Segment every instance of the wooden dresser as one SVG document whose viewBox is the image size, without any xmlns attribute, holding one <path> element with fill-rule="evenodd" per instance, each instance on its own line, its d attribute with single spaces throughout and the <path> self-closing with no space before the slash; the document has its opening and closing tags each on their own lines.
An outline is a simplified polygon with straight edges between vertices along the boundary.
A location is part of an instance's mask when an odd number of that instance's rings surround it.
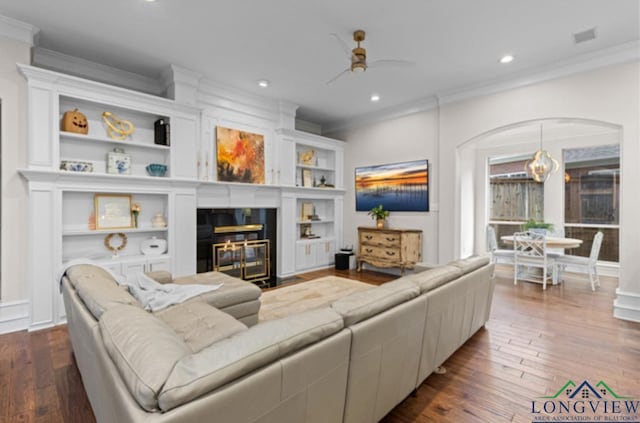
<svg viewBox="0 0 640 423">
<path fill-rule="evenodd" d="M 403 273 L 406 268 L 413 268 L 417 262 L 421 261 L 422 241 L 422 231 L 409 229 L 379 229 L 372 227 L 358 227 L 358 233 L 359 247 L 357 257 L 357 270 L 360 271 L 363 262 L 379 267 L 399 267 Z"/>
</svg>

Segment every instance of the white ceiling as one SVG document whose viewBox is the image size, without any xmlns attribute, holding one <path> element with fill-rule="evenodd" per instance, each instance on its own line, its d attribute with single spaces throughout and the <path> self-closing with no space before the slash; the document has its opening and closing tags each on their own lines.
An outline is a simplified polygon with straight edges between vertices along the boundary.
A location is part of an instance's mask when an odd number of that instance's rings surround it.
<svg viewBox="0 0 640 423">
<path fill-rule="evenodd" d="M 195 71 L 213 80 L 256 94 L 299 104 L 298 116 L 315 123 L 324 124 L 377 112 L 436 94 L 493 81 L 551 66 L 559 62 L 640 39 L 640 2 L 636 0 L 348 0 L 282 0 L 260 1 L 236 0 L 157 0 L 154 4 L 138 0 L 0 0 L 0 14 L 40 27 L 39 46 L 151 77 L 158 77 L 171 63 Z M 363 28 L 368 34 L 363 46 L 367 49 L 369 61 L 380 59 L 402 59 L 416 62 L 414 67 L 368 69 L 366 73 L 349 75 L 328 86 L 326 82 L 349 65 L 348 59 L 330 33 L 337 33 L 351 45 L 352 31 Z M 572 33 L 597 27 L 597 39 L 578 45 L 573 44 Z M 516 59 L 509 65 L 498 64 L 499 56 L 512 53 Z M 271 80 L 269 89 L 258 88 L 256 81 L 262 78 Z M 370 103 L 369 98 L 374 91 L 383 97 L 379 103 Z"/>
</svg>

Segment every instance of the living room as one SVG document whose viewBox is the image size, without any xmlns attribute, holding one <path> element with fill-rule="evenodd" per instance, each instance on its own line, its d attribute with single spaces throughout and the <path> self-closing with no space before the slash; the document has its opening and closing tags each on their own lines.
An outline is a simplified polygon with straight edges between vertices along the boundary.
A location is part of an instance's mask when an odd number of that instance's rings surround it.
<svg viewBox="0 0 640 423">
<path fill-rule="evenodd" d="M 387 221 L 390 227 L 422 230 L 421 265 L 424 269 L 486 252 L 485 232 L 488 219 L 486 162 L 495 152 L 532 155 L 542 141 L 555 158 L 561 158 L 563 149 L 598 145 L 598 141 L 582 142 L 588 134 L 604 134 L 604 143 L 620 145 L 620 169 L 618 263 L 601 263 L 599 271 L 612 281 L 605 301 L 611 321 L 640 321 L 639 228 L 634 219 L 640 200 L 632 188 L 640 177 L 635 161 L 640 156 L 638 14 L 638 2 L 621 2 L 615 7 L 593 3 L 572 20 L 567 9 L 524 2 L 518 5 L 531 13 L 555 15 L 553 37 L 566 37 L 564 51 L 521 64 L 516 42 L 504 43 L 504 33 L 519 32 L 507 26 L 480 43 L 490 45 L 497 57 L 465 56 L 464 60 L 435 48 L 427 55 L 391 44 L 378 52 L 383 38 L 394 34 L 376 23 L 376 14 L 383 10 L 398 17 L 397 32 L 407 17 L 380 4 L 363 23 L 355 21 L 358 9 L 351 5 L 339 19 L 338 6 L 323 8 L 317 19 L 291 14 L 319 32 L 312 36 L 327 55 L 312 73 L 325 103 L 303 103 L 282 85 L 307 84 L 307 79 L 276 79 L 276 66 L 265 60 L 258 71 L 242 73 L 249 81 L 243 86 L 225 83 L 222 64 L 218 71 L 193 63 L 165 58 L 160 44 L 144 53 L 106 42 L 107 34 L 93 40 L 95 52 L 80 48 L 73 55 L 73 37 L 90 39 L 79 32 L 68 36 L 69 45 L 56 46 L 54 19 L 46 19 L 48 5 L 20 7 L 0 2 L 2 45 L 0 92 L 2 100 L 2 275 L 0 310 L 0 332 L 42 329 L 64 323 L 65 317 L 53 279 L 61 261 L 77 251 L 99 249 L 104 255 L 103 237 L 65 232 L 64 226 L 86 225 L 93 207 L 93 192 L 129 194 L 142 205 L 141 217 L 147 225 L 157 210 L 165 215 L 169 229 L 128 234 L 128 253 L 150 235 L 168 238 L 172 273 L 178 277 L 196 273 L 196 209 L 278 209 L 278 236 L 274 259 L 276 276 L 283 280 L 330 266 L 323 261 L 300 266 L 295 246 L 317 242 L 312 239 L 301 241 L 300 207 L 312 199 L 324 220 L 313 229 L 334 241 L 325 247 L 333 252 L 343 246 L 359 246 L 357 228 L 374 224 L 366 212 L 356 211 L 354 170 L 358 167 L 427 159 L 429 168 L 429 212 L 392 212 Z M 57 167 L 65 149 L 56 137 L 58 122 L 51 118 L 74 108 L 73 102 L 54 101 L 59 92 L 82 101 L 80 111 L 89 115 L 93 104 L 119 104 L 122 109 L 143 107 L 149 116 L 171 116 L 173 144 L 169 153 L 155 147 L 141 152 L 132 147 L 133 163 L 147 161 L 146 154 L 169 165 L 170 183 L 131 178 L 126 188 L 101 175 L 60 176 Z M 396 78 L 406 78 L 412 68 L 371 69 L 361 75 L 349 73 L 326 85 L 351 60 L 342 54 L 341 43 L 356 47 L 350 38 L 359 26 L 368 31 L 362 43 L 373 59 L 415 60 L 417 67 L 435 67 L 434 58 L 444 55 L 448 61 L 461 61 L 455 67 L 460 77 L 456 83 L 421 85 L 419 94 L 396 99 L 388 87 L 376 103 L 368 100 L 376 75 L 392 87 Z M 220 183 L 214 170 L 216 127 L 232 128 L 265 136 L 264 184 Z M 544 220 L 563 227 L 563 173 L 552 173 L 544 186 L 545 204 Z M 328 178 L 334 189 L 305 187 L 297 155 L 310 149 L 325 155 L 324 171 L 312 176 Z M 148 10 L 163 23 L 172 9 L 161 1 L 148 4 L 141 1 L 130 12 L 133 19 L 141 19 Z M 492 142 L 498 134 L 521 128 L 524 141 L 508 148 Z M 597 39 L 573 45 L 573 33 L 595 27 Z M 364 101 L 354 99 L 350 86 L 360 75 L 367 78 L 358 90 Z M 231 61 L 238 53 L 217 49 L 218 61 Z M 500 65 L 497 54 L 512 52 L 515 63 Z M 529 20 L 530 31 L 544 29 L 542 17 Z M 103 126 L 99 114 L 90 119 L 91 129 Z M 147 130 L 154 119 L 143 118 L 138 131 Z M 267 77 L 272 86 L 263 89 L 254 82 Z M 281 16 L 276 27 L 284 28 L 293 23 Z M 445 43 L 436 33 L 427 45 Z M 498 273 L 508 280 L 513 271 L 503 268 Z M 137 122 L 116 107 L 116 116 Z M 567 125 L 577 132 L 556 136 Z M 474 69 L 485 77 L 477 80 L 469 76 Z M 77 215 L 66 205 L 82 204 Z M 225 4 L 226 12 L 247 12 Z M 457 23 L 459 29 L 471 24 L 469 18 Z M 91 16 L 96 25 L 106 25 L 99 16 Z M 549 37 L 547 50 L 561 39 Z M 343 103 L 340 114 L 326 114 Z M 145 34 L 138 34 L 141 45 L 149 42 Z M 431 21 L 432 31 L 447 29 Z M 381 269 L 367 267 L 361 277 Z M 395 43 L 410 42 L 403 36 L 396 36 Z M 101 49 L 111 55 L 98 61 Z M 517 7 L 504 12 L 518 17 Z M 202 39 L 194 50 L 207 48 Z M 69 137 L 67 150 L 78 142 Z M 288 48 L 306 48 L 292 41 Z M 544 128 L 544 138 L 537 132 L 541 122 Z M 285 38 L 296 40 L 293 29 Z M 224 39 L 222 32 L 208 38 Z M 528 39 L 533 52 L 537 41 Z M 411 18 L 421 22 L 421 12 Z M 154 70 L 163 67 L 162 78 Z M 461 40 L 473 38 L 470 31 Z M 144 167 L 136 170 L 146 177 Z M 52 17 L 62 12 L 49 10 Z"/>
</svg>

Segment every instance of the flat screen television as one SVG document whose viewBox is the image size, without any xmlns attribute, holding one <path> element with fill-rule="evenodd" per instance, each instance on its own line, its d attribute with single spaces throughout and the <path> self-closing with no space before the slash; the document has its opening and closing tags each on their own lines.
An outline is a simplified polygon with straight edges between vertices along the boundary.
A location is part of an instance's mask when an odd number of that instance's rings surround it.
<svg viewBox="0 0 640 423">
<path fill-rule="evenodd" d="M 356 211 L 368 211 L 381 204 L 385 210 L 394 211 L 429 211 L 428 172 L 428 159 L 362 167 L 355 168 L 355 183 Z"/>
</svg>

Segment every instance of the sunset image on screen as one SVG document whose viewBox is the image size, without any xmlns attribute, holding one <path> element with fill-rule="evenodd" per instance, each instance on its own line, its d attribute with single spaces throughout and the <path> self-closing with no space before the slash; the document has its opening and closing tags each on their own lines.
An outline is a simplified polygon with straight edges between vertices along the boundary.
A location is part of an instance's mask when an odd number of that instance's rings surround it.
<svg viewBox="0 0 640 423">
<path fill-rule="evenodd" d="M 396 211 L 428 211 L 428 160 L 415 161 L 356 168 L 355 174 L 356 196 L 356 211 L 367 211 L 381 203 L 385 210 Z"/>
</svg>

